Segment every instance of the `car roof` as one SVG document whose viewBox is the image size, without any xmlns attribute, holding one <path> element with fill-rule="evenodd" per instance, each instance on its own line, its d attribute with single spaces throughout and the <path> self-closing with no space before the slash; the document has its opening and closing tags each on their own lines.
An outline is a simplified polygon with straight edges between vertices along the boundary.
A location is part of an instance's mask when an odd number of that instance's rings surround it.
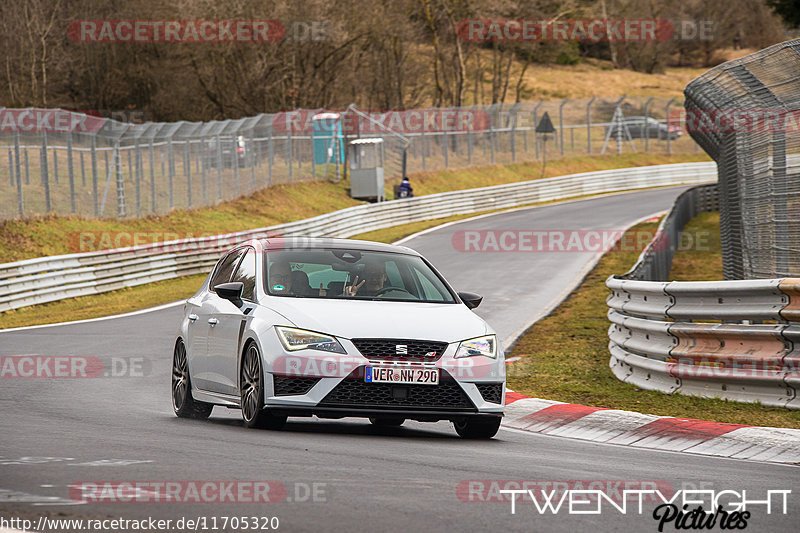
<svg viewBox="0 0 800 533">
<path fill-rule="evenodd" d="M 343 249 L 380 252 L 399 253 L 410 255 L 421 256 L 418 252 L 404 246 L 400 246 L 370 241 L 340 238 L 330 238 L 295 236 L 288 236 L 286 237 L 274 237 L 261 240 L 261 244 L 265 250 L 269 251 L 307 249 Z"/>
</svg>

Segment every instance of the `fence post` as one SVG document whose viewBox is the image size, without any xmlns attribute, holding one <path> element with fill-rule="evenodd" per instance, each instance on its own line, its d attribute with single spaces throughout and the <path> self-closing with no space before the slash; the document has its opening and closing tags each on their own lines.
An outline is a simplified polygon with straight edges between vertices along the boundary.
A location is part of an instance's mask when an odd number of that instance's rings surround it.
<svg viewBox="0 0 800 533">
<path fill-rule="evenodd" d="M 168 180 L 169 184 L 169 209 L 171 210 L 174 206 L 174 149 L 172 141 L 172 137 L 170 136 L 167 141 L 168 153 L 167 169 L 169 178 Z"/>
<path fill-rule="evenodd" d="M 16 179 L 18 203 L 18 207 L 19 215 L 24 215 L 24 205 L 23 198 L 22 181 L 20 163 L 19 131 L 14 133 L 15 171 L 16 169 Z"/>
<path fill-rule="evenodd" d="M 562 157 L 564 154 L 564 146 L 563 123 L 563 108 L 571 99 L 566 99 L 562 101 L 559 107 L 559 130 L 560 146 L 560 150 Z"/>
<path fill-rule="evenodd" d="M 251 173 L 251 192 L 256 190 L 255 165 L 255 155 L 254 150 L 255 146 L 254 131 L 254 127 L 252 127 L 250 131 L 249 142 L 250 140 L 250 149 L 246 153 L 249 157 L 250 161 Z"/>
<path fill-rule="evenodd" d="M 80 150 L 79 155 L 80 156 L 81 174 L 82 186 L 85 187 L 86 185 L 85 167 L 85 163 L 84 152 Z"/>
<path fill-rule="evenodd" d="M 26 147 L 23 151 L 25 171 L 25 184 L 28 185 L 30 184 L 29 171 L 29 167 L 28 152 Z"/>
<path fill-rule="evenodd" d="M 222 201 L 223 197 L 223 191 L 222 170 L 223 166 L 222 147 L 222 143 L 221 136 L 217 133 L 216 140 L 216 151 L 217 163 L 218 185 L 218 200 Z"/>
<path fill-rule="evenodd" d="M 645 128 L 645 153 L 649 153 L 649 132 L 650 128 L 649 117 L 649 109 L 650 105 L 654 99 L 653 97 L 649 97 L 644 106 Z"/>
<path fill-rule="evenodd" d="M 667 135 L 666 133 L 667 141 L 667 154 L 671 156 L 671 139 L 669 134 L 669 130 L 667 128 Z M 672 98 L 667 104 L 665 108 L 665 117 L 669 118 L 669 110 L 671 106 L 675 100 L 675 98 Z"/>
<path fill-rule="evenodd" d="M 440 138 L 444 160 L 445 169 L 449 168 L 448 147 L 448 140 L 447 133 L 445 128 L 443 128 Z"/>
<path fill-rule="evenodd" d="M 98 196 L 98 173 L 97 164 L 96 141 L 95 135 L 91 135 L 91 142 L 90 146 L 91 150 L 92 182 L 93 192 L 94 214 L 95 218 L 99 216 Z"/>
<path fill-rule="evenodd" d="M 54 183 L 57 184 L 59 183 L 58 163 L 57 152 L 57 151 L 54 147 L 52 151 L 53 153 L 54 169 Z"/>
<path fill-rule="evenodd" d="M 41 136 L 42 148 L 40 152 L 41 174 L 41 179 L 44 186 L 46 211 L 47 213 L 51 213 L 51 205 L 50 188 L 48 172 L 47 147 L 47 135 L 46 131 L 43 131 Z"/>
<path fill-rule="evenodd" d="M 590 100 L 587 105 L 586 111 L 587 131 L 587 155 L 591 155 L 591 107 L 596 99 L 597 98 L 593 96 Z"/>
<path fill-rule="evenodd" d="M 289 178 L 289 182 L 293 182 L 293 154 L 292 131 L 292 125 L 287 130 L 287 144 L 288 158 Z"/>
<path fill-rule="evenodd" d="M 71 213 L 76 213 L 75 190 L 73 165 L 72 135 L 70 131 L 67 135 L 67 156 L 68 176 L 70 192 L 70 197 Z"/>
<path fill-rule="evenodd" d="M 151 205 L 151 209 L 154 215 L 157 213 L 156 199 L 155 188 L 154 165 L 154 148 L 153 143 L 155 138 L 151 136 L 148 150 L 149 154 L 150 180 Z"/>
<path fill-rule="evenodd" d="M 238 135 L 234 135 L 232 142 L 233 144 L 231 148 L 232 159 L 231 160 L 234 173 L 236 188 L 236 197 L 241 196 L 240 175 L 239 171 L 238 148 Z"/>
<path fill-rule="evenodd" d="M 186 178 L 187 188 L 187 207 L 192 208 L 192 190 L 191 167 L 191 158 L 189 137 L 184 137 L 184 147 L 183 151 L 184 155 L 184 173 Z"/>
<path fill-rule="evenodd" d="M 12 188 L 15 186 L 14 167 L 14 159 L 11 147 L 8 147 L 9 174 L 10 185 Z"/>
<path fill-rule="evenodd" d="M 196 153 L 196 158 L 198 158 L 201 175 L 201 182 L 203 202 L 204 207 L 208 205 L 207 188 L 207 166 L 206 147 L 207 143 L 205 139 L 200 139 Z"/>
<path fill-rule="evenodd" d="M 538 137 L 535 133 L 535 129 L 538 125 L 538 110 L 544 101 L 542 100 L 538 102 L 533 111 L 534 127 L 534 136 L 535 154 L 535 158 L 538 159 L 539 157 L 539 142 Z"/>
<path fill-rule="evenodd" d="M 517 116 L 517 109 L 521 103 L 517 102 L 512 107 L 510 110 L 509 115 L 511 129 L 510 136 L 510 141 L 512 156 L 512 163 L 516 161 L 516 152 L 515 139 Z"/>
<path fill-rule="evenodd" d="M 273 158 L 274 160 L 274 145 L 273 134 L 272 121 L 274 118 L 270 120 L 268 131 L 268 186 L 272 186 Z"/>
<path fill-rule="evenodd" d="M 126 206 L 123 175 L 122 171 L 121 152 L 120 142 L 118 141 L 115 148 L 117 156 L 116 161 L 116 176 L 117 188 L 118 210 L 118 218 L 122 219 L 122 218 L 126 217 Z"/>
<path fill-rule="evenodd" d="M 135 142 L 135 151 L 134 155 L 135 165 L 135 184 L 136 206 L 136 214 L 137 218 L 141 218 L 141 179 L 140 175 L 141 171 L 140 160 L 141 157 L 138 137 Z"/>
</svg>

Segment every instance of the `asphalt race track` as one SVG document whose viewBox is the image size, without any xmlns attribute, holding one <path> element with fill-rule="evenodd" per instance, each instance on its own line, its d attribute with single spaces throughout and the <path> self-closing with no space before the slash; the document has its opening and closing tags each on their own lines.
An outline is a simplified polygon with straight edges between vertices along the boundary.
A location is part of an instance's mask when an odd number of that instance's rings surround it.
<svg viewBox="0 0 800 533">
<path fill-rule="evenodd" d="M 182 308 L 174 307 L 108 320 L 0 333 L 0 355 L 93 356 L 103 361 L 103 372 L 115 374 L 89 379 L 2 379 L 0 389 L 0 516 L 36 519 L 41 516 L 111 518 L 205 519 L 206 530 L 212 530 L 212 518 L 221 532 L 224 517 L 278 517 L 281 531 L 620 531 L 657 531 L 658 522 L 651 517 L 653 504 L 646 503 L 642 515 L 632 503 L 625 514 L 606 504 L 601 514 L 539 513 L 530 501 L 520 501 L 514 515 L 508 502 L 468 501 L 481 491 L 457 492 L 457 488 L 481 487 L 469 480 L 599 481 L 604 487 L 627 480 L 637 489 L 643 481 L 677 489 L 746 490 L 748 500 L 763 500 L 768 490 L 795 490 L 788 498 L 788 514 L 777 504 L 768 516 L 764 505 L 752 507 L 748 525 L 750 531 L 797 531 L 800 470 L 796 467 L 606 445 L 502 429 L 494 440 L 474 442 L 459 439 L 449 423 L 426 424 L 409 422 L 401 428 L 379 429 L 360 419 L 329 421 L 291 418 L 284 432 L 245 430 L 239 412 L 217 407 L 208 422 L 178 419 L 172 412 L 169 393 L 172 347 Z M 427 256 L 457 289 L 481 293 L 486 299 L 477 311 L 495 327 L 506 342 L 554 304 L 596 257 L 591 253 L 467 253 L 454 250 L 451 238 L 459 230 L 592 229 L 623 229 L 632 222 L 668 208 L 683 188 L 669 188 L 589 199 L 492 215 L 451 225 L 417 236 L 404 243 Z M 106 502 L 78 504 L 68 487 L 73 483 L 134 482 L 277 482 L 269 492 L 283 501 L 268 503 L 196 503 L 192 500 L 171 503 L 123 502 L 113 493 Z M 672 522 L 663 531 L 676 531 Z"/>
</svg>

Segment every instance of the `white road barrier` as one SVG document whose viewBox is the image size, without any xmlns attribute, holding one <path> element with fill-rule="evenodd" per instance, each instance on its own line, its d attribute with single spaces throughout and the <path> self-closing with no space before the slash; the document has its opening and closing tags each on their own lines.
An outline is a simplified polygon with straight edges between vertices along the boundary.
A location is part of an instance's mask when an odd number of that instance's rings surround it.
<svg viewBox="0 0 800 533">
<path fill-rule="evenodd" d="M 662 186 L 701 183 L 716 180 L 716 163 L 684 163 L 591 172 L 467 190 L 450 192 L 373 204 L 365 204 L 295 222 L 201 239 L 187 239 L 94 252 L 38 258 L 0 265 L 0 312 L 32 305 L 73 297 L 99 293 L 208 271 L 223 251 L 244 240 L 265 235 L 280 236 L 345 237 L 407 223 L 588 195 Z"/>
</svg>

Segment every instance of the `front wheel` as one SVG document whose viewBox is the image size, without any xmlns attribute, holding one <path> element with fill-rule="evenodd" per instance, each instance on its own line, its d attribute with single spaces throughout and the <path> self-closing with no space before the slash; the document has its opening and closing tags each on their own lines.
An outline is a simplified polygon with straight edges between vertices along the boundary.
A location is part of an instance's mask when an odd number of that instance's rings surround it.
<svg viewBox="0 0 800 533">
<path fill-rule="evenodd" d="M 272 415 L 264 406 L 264 376 L 261 365 L 261 355 L 256 345 L 253 341 L 247 348 L 242 365 L 240 383 L 242 416 L 247 427 L 269 429 L 282 429 L 288 417 Z"/>
<path fill-rule="evenodd" d="M 488 417 L 486 418 L 467 418 L 462 421 L 455 421 L 454 424 L 455 429 L 459 436 L 466 439 L 489 439 L 495 436 L 499 429 L 501 421 L 501 417 Z"/>
<path fill-rule="evenodd" d="M 179 340 L 176 344 L 173 357 L 172 374 L 172 398 L 173 408 L 176 415 L 183 418 L 205 419 L 209 417 L 213 409 L 213 404 L 197 401 L 192 397 L 191 386 L 186 350 L 183 340 Z"/>
</svg>

